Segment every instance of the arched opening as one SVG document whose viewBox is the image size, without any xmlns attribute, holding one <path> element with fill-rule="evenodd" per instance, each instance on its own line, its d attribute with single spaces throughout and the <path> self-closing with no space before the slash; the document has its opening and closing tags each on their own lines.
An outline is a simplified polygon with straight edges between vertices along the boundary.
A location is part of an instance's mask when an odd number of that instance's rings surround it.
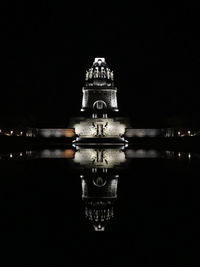
<svg viewBox="0 0 200 267">
<path fill-rule="evenodd" d="M 101 111 L 99 110 L 105 110 L 107 107 L 107 105 L 104 101 L 100 100 L 96 100 L 98 101 L 95 101 L 93 105 L 93 109 Z"/>
</svg>

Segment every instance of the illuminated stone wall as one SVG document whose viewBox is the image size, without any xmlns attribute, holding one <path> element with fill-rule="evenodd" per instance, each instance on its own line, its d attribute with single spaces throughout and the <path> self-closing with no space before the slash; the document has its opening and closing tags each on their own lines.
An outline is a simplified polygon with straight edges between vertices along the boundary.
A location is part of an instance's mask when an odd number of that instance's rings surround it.
<svg viewBox="0 0 200 267">
<path fill-rule="evenodd" d="M 74 130 L 75 128 L 75 132 L 78 136 L 85 137 L 97 137 L 101 134 L 101 137 L 119 137 L 123 135 L 124 135 L 126 127 L 125 123 L 122 123 L 113 119 L 109 118 L 98 118 L 94 119 L 94 117 L 73 125 Z"/>
<path fill-rule="evenodd" d="M 83 92 L 82 107 L 81 111 L 89 109 L 93 110 L 93 106 L 95 102 L 99 100 L 104 101 L 108 110 L 118 110 L 117 99 L 117 89 L 114 88 L 110 89 L 102 89 L 104 88 L 99 89 L 95 88 L 96 89 L 89 89 L 83 88 Z"/>
<path fill-rule="evenodd" d="M 83 94 L 81 111 L 89 111 L 93 113 L 96 109 L 96 111 L 101 111 L 99 110 L 103 108 L 95 108 L 95 104 L 98 100 L 104 102 L 104 111 L 118 111 L 117 98 L 117 89 L 114 85 L 114 76 L 113 71 L 110 70 L 107 65 L 105 61 L 105 58 L 95 58 L 92 66 L 86 73 L 85 81 L 85 85 L 82 90 Z"/>
</svg>

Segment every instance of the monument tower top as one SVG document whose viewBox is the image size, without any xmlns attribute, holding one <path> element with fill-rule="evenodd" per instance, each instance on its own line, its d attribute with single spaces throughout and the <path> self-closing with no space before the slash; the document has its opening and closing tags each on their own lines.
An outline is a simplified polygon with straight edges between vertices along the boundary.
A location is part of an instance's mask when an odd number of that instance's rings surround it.
<svg viewBox="0 0 200 267">
<path fill-rule="evenodd" d="M 114 85 L 114 76 L 113 72 L 108 67 L 104 57 L 96 57 L 91 68 L 87 72 L 86 70 L 85 85 L 83 88 L 83 92 L 82 105 L 81 111 L 88 111 L 94 114 L 105 114 L 108 112 L 118 111 L 117 98 L 117 89 Z"/>
</svg>

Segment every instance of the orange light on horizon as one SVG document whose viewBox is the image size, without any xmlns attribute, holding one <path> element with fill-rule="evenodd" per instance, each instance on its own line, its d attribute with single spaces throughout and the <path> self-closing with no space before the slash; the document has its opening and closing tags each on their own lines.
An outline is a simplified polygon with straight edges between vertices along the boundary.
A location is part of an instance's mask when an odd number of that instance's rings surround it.
<svg viewBox="0 0 200 267">
<path fill-rule="evenodd" d="M 67 129 L 63 130 L 63 135 L 66 137 L 70 138 L 75 136 L 75 129 L 73 128 L 71 129 Z"/>
</svg>

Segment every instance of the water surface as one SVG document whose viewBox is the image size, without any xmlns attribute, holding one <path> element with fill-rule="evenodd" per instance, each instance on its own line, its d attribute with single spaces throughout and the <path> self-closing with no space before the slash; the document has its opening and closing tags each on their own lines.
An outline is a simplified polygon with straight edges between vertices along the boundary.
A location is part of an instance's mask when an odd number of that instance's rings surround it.
<svg viewBox="0 0 200 267">
<path fill-rule="evenodd" d="M 41 236 L 47 237 L 49 232 L 64 235 L 69 232 L 84 232 L 91 233 L 95 230 L 100 231 L 122 232 L 127 231 L 136 232 L 141 231 L 150 234 L 162 233 L 162 227 L 171 228 L 174 223 L 181 223 L 180 227 L 186 226 L 189 222 L 196 225 L 199 220 L 199 213 L 194 217 L 194 210 L 198 211 L 199 192 L 199 172 L 200 154 L 196 154 L 179 152 L 136 149 L 122 147 L 112 148 L 77 148 L 18 152 L 6 153 L 1 154 L 0 166 L 1 178 L 0 183 L 3 212 L 1 222 L 6 228 L 9 224 L 15 233 L 28 232 L 34 238 Z"/>
</svg>

